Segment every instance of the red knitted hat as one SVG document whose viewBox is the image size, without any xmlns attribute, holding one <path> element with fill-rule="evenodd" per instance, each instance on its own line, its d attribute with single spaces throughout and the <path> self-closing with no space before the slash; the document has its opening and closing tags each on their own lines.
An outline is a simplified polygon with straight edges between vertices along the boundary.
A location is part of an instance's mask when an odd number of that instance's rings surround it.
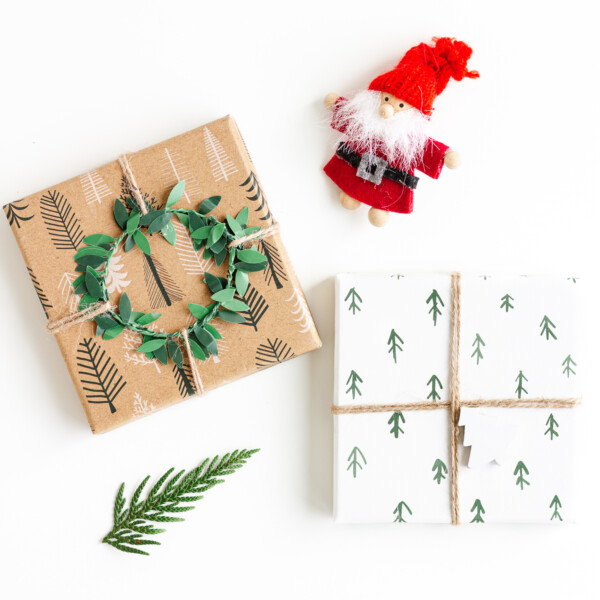
<svg viewBox="0 0 600 600">
<path fill-rule="evenodd" d="M 463 42 L 446 37 L 433 39 L 434 46 L 422 43 L 410 49 L 394 69 L 379 76 L 370 83 L 369 90 L 387 92 L 407 102 L 427 115 L 431 115 L 434 100 L 445 88 L 451 77 L 458 81 L 465 77 L 472 78 L 480 77 L 478 71 L 467 71 L 467 62 L 472 54 L 472 49 Z"/>
</svg>

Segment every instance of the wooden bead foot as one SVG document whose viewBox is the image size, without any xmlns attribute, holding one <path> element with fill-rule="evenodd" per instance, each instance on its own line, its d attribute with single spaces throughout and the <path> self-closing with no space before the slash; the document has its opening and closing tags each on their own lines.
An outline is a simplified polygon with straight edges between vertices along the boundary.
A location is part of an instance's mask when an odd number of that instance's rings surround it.
<svg viewBox="0 0 600 600">
<path fill-rule="evenodd" d="M 368 213 L 368 217 L 371 224 L 377 227 L 383 227 L 388 223 L 389 219 L 389 212 L 374 208 L 371 208 Z"/>
<path fill-rule="evenodd" d="M 349 210 L 354 210 L 358 208 L 361 204 L 361 202 L 353 198 L 344 192 L 342 191 L 340 194 L 340 202 L 343 207 Z"/>
</svg>

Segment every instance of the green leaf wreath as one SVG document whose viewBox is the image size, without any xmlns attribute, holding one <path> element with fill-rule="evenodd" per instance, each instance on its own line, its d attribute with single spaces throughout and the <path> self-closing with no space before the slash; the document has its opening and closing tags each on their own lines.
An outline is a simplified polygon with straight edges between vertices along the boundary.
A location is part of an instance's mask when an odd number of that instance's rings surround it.
<svg viewBox="0 0 600 600">
<path fill-rule="evenodd" d="M 239 313 L 250 309 L 244 302 L 234 297 L 237 291 L 239 298 L 245 295 L 249 283 L 248 274 L 266 269 L 268 259 L 253 246 L 248 249 L 234 243 L 260 230 L 260 227 L 248 227 L 249 210 L 246 206 L 234 217 L 227 215 L 224 223 L 209 214 L 220 202 L 220 195 L 205 199 L 196 210 L 173 208 L 183 195 L 186 181 L 180 181 L 171 191 L 164 208 L 157 210 L 151 209 L 144 215 L 133 198 L 126 198 L 126 204 L 116 198 L 113 212 L 115 220 L 123 233 L 117 237 L 99 233 L 83 238 L 85 245 L 73 256 L 80 274 L 72 283 L 75 294 L 82 296 L 78 308 L 82 310 L 99 301 L 107 302 L 109 298 L 106 283 L 109 262 L 123 241 L 125 253 L 136 247 L 149 256 L 151 249 L 148 237 L 158 233 L 173 246 L 176 241 L 176 232 L 172 222 L 174 215 L 188 229 L 196 252 L 204 249 L 204 259 L 213 258 L 218 267 L 228 260 L 228 270 L 226 278 L 204 273 L 204 281 L 210 290 L 212 303 L 207 306 L 189 303 L 187 307 L 196 320 L 187 330 L 191 352 L 196 359 L 205 360 L 212 354 L 218 355 L 217 342 L 222 336 L 209 322 L 215 318 L 234 323 L 243 323 L 246 319 Z M 141 334 L 143 342 L 136 350 L 167 365 L 169 356 L 178 367 L 183 367 L 183 354 L 175 338 L 182 337 L 182 331 L 164 333 L 147 327 L 162 315 L 155 312 L 145 313 L 133 310 L 128 295 L 123 292 L 117 310 L 112 308 L 96 317 L 97 333 L 107 340 L 115 338 L 127 329 Z"/>
<path fill-rule="evenodd" d="M 206 459 L 197 467 L 185 474 L 185 469 L 169 478 L 175 469 L 170 469 L 159 478 L 144 500 L 140 500 L 142 492 L 150 478 L 148 475 L 136 489 L 127 508 L 125 508 L 124 483 L 120 486 L 115 501 L 113 513 L 113 528 L 101 541 L 121 551 L 138 554 L 149 555 L 138 546 L 151 545 L 161 545 L 158 541 L 144 537 L 163 533 L 164 529 L 156 528 L 153 523 L 179 522 L 185 519 L 170 515 L 193 510 L 194 506 L 187 504 L 202 499 L 202 494 L 216 485 L 224 481 L 221 477 L 231 474 L 244 465 L 249 458 L 260 449 L 237 450 L 220 458 L 216 455 L 212 460 Z"/>
</svg>

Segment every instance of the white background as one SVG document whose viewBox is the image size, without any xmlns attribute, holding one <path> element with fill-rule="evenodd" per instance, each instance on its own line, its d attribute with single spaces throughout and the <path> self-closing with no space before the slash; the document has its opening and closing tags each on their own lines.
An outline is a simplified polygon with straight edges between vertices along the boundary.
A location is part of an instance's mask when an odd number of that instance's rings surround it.
<svg viewBox="0 0 600 600">
<path fill-rule="evenodd" d="M 578 475 L 580 500 L 579 524 L 571 526 L 339 526 L 332 522 L 332 462 L 333 274 L 350 270 L 441 270 L 575 273 L 588 278 L 590 305 L 586 313 L 591 365 L 598 364 L 598 198 L 597 17 L 593 2 L 307 2 L 55 1 L 4 4 L 0 21 L 1 91 L 0 108 L 0 197 L 5 203 L 228 113 L 234 114 L 249 146 L 324 341 L 323 349 L 99 437 L 91 434 L 54 341 L 43 330 L 46 324 L 9 226 L 2 221 L 0 270 L 2 330 L 0 464 L 0 593 L 7 598 L 205 598 L 462 598 L 590 598 L 598 596 L 598 423 L 600 416 L 595 372 L 591 374 L 582 421 Z M 366 86 L 374 76 L 391 67 L 409 47 L 437 34 L 468 40 L 475 50 L 471 66 L 481 71 L 481 80 L 451 83 L 437 102 L 432 133 L 464 154 L 459 171 L 443 173 L 439 181 L 421 180 L 412 216 L 394 216 L 384 231 L 369 226 L 364 207 L 352 214 L 339 207 L 334 187 L 320 170 L 333 151 L 321 98 L 329 91 L 344 93 Z M 190 468 L 204 456 L 243 446 L 263 449 L 249 464 L 204 498 L 184 523 L 170 525 L 150 558 L 122 554 L 98 541 L 110 527 L 113 497 L 121 480 L 131 489 L 146 473 L 158 474 L 170 466 Z"/>
</svg>

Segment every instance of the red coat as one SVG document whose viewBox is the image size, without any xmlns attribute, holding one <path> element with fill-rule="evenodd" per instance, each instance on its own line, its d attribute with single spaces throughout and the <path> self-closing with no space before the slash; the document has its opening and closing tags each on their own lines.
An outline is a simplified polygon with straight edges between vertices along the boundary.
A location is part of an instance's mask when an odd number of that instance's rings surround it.
<svg viewBox="0 0 600 600">
<path fill-rule="evenodd" d="M 324 168 L 325 172 L 340 189 L 353 198 L 375 208 L 398 213 L 411 213 L 413 209 L 413 190 L 400 183 L 396 182 L 384 177 L 379 186 L 356 175 L 356 168 L 335 154 Z M 444 155 L 450 147 L 429 137 L 421 160 L 414 164 L 408 172 L 412 175 L 416 169 L 434 179 L 438 178 L 444 164 Z M 334 108 L 334 118 L 338 105 L 344 99 L 339 99 Z M 353 150 L 352 141 L 348 140 L 344 143 Z M 386 155 L 377 151 L 377 155 L 387 161 Z M 401 168 L 391 161 L 390 166 L 394 168 Z M 336 127 L 343 133 L 343 128 Z"/>
</svg>

